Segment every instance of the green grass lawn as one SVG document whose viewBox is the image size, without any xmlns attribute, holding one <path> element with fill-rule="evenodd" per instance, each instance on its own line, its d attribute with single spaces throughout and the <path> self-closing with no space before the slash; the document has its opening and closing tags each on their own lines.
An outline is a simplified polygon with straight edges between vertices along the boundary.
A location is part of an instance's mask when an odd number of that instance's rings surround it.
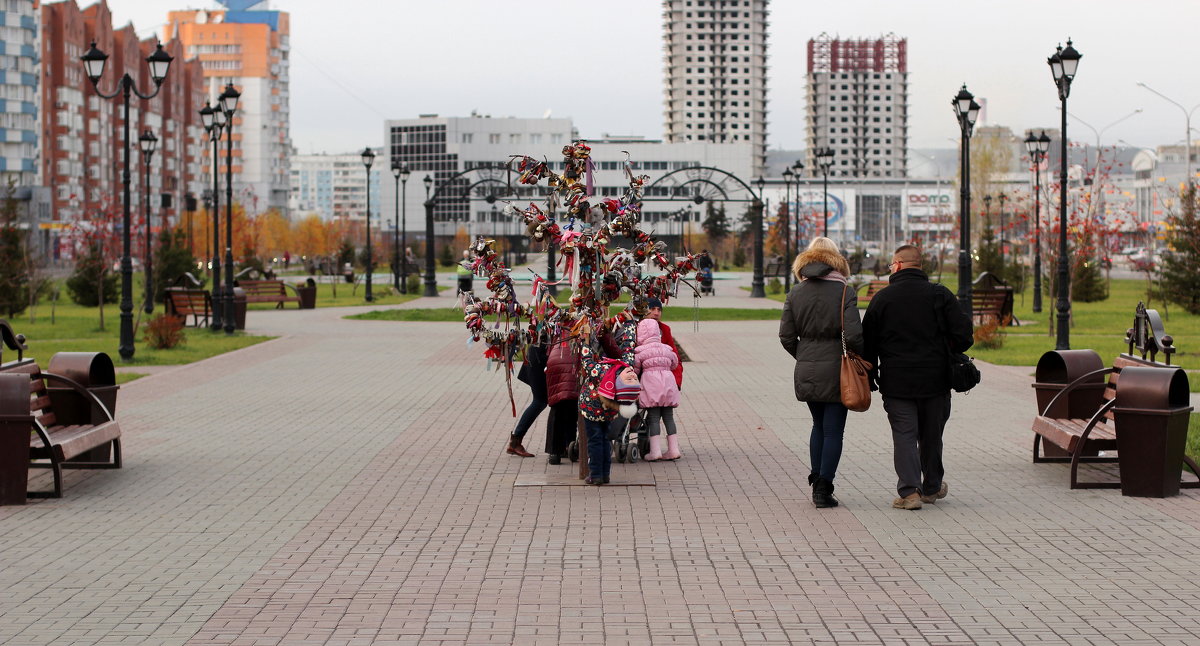
<svg viewBox="0 0 1200 646">
<path fill-rule="evenodd" d="M 357 286 L 340 281 L 335 285 L 326 280 L 318 282 L 316 304 L 317 308 L 330 307 L 344 307 L 373 304 L 378 305 L 391 305 L 403 303 L 422 297 L 423 285 L 415 293 L 403 294 L 394 293 L 390 280 L 380 283 L 373 283 L 372 294 L 375 300 L 372 304 L 365 301 L 365 284 L 360 282 Z M 254 303 L 247 306 L 248 310 L 274 309 L 276 305 L 272 303 Z M 294 286 L 304 283 L 291 277 L 284 277 L 285 282 Z M 438 284 L 439 293 L 454 288 L 450 284 Z M 287 303 L 284 308 L 293 309 L 297 307 L 295 303 Z M 289 289 L 287 293 L 291 296 L 295 294 Z"/>
<path fill-rule="evenodd" d="M 173 365 L 189 363 L 259 343 L 273 337 L 249 335 L 239 331 L 228 337 L 223 331 L 214 333 L 207 329 L 185 328 L 185 342 L 179 346 L 166 350 L 157 350 L 149 347 L 142 338 L 148 316 L 139 309 L 134 312 L 135 327 L 141 320 L 141 325 L 135 328 L 135 356 L 130 362 L 123 361 L 118 354 L 120 319 L 119 306 L 109 304 L 104 307 L 104 329 L 100 328 L 99 308 L 88 308 L 76 305 L 69 300 L 64 289 L 57 304 L 41 303 L 33 311 L 32 321 L 29 311 L 8 320 L 16 333 L 25 335 L 28 349 L 24 354 L 38 360 L 44 368 L 53 354 L 62 351 L 106 352 L 118 366 L 141 365 Z M 15 360 L 16 355 L 5 346 L 3 360 Z M 162 305 L 156 305 L 153 317 L 164 312 Z M 126 381 L 136 377 L 122 376 Z"/>
<path fill-rule="evenodd" d="M 1200 414 L 1194 414 L 1190 415 L 1189 428 L 1185 453 L 1200 463 Z"/>
</svg>

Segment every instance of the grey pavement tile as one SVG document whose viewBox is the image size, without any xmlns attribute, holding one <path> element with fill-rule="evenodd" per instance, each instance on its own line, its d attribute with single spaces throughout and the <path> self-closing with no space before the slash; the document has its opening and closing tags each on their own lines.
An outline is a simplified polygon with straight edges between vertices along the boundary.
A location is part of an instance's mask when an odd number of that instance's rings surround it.
<svg viewBox="0 0 1200 646">
<path fill-rule="evenodd" d="M 984 386 L 956 399 L 945 439 L 950 498 L 917 512 L 892 511 L 891 439 L 880 405 L 850 418 L 837 488 L 842 508 L 813 510 L 806 486 L 808 413 L 791 395 L 791 367 L 770 321 L 677 325 L 674 332 L 692 356 L 678 417 L 685 458 L 669 464 L 617 465 L 630 473 L 652 475 L 657 486 L 644 488 L 514 487 L 518 479 L 575 473 L 575 467 L 503 455 L 503 438 L 512 423 L 501 374 L 487 371 L 457 325 L 342 321 L 336 310 L 252 312 L 252 325 L 281 339 L 136 381 L 121 389 L 126 469 L 68 473 L 66 498 L 0 510 L 0 642 L 7 644 L 729 644 L 762 643 L 871 644 L 1194 644 L 1200 494 L 1192 490 L 1167 501 L 1124 498 L 1115 490 L 1069 491 L 1063 465 L 1034 465 L 1029 461 L 1033 402 L 1028 371 L 984 366 Z M 539 425 L 525 443 L 533 450 L 543 442 Z M 529 396 L 514 384 L 518 411 Z"/>
</svg>

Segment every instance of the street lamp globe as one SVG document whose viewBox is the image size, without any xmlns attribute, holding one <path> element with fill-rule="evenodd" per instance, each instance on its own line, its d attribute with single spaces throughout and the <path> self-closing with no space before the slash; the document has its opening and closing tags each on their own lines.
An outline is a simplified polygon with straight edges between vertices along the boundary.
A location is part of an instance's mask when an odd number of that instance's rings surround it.
<svg viewBox="0 0 1200 646">
<path fill-rule="evenodd" d="M 404 167 L 398 160 L 394 159 L 391 163 L 390 169 L 395 179 L 400 179 Z"/>
<path fill-rule="evenodd" d="M 202 120 L 202 124 L 206 131 L 211 131 L 214 124 L 214 111 L 212 108 L 210 103 L 206 101 L 205 106 L 199 111 Z"/>
<path fill-rule="evenodd" d="M 220 128 L 224 128 L 227 122 L 227 114 L 223 111 L 219 109 L 213 109 L 213 117 L 216 127 Z"/>
<path fill-rule="evenodd" d="M 156 85 L 161 85 L 167 75 L 171 63 L 173 59 L 170 55 L 165 52 L 161 43 L 158 43 L 155 50 L 146 60 L 149 65 L 151 77 Z"/>
<path fill-rule="evenodd" d="M 1024 144 L 1028 153 L 1033 161 L 1036 162 L 1036 155 L 1039 151 L 1038 142 L 1038 138 L 1030 131 L 1024 140 Z"/>
<path fill-rule="evenodd" d="M 1072 41 L 1068 38 L 1067 47 L 1057 52 L 1062 69 L 1062 74 L 1068 82 L 1072 81 L 1076 74 L 1081 54 L 1073 48 Z"/>
<path fill-rule="evenodd" d="M 96 43 L 92 42 L 89 49 L 81 58 L 85 68 L 85 73 L 93 85 L 97 84 L 102 76 L 105 68 L 108 55 L 97 48 Z"/>
<path fill-rule="evenodd" d="M 151 130 L 147 129 L 139 136 L 139 146 L 142 153 L 146 155 L 152 155 L 155 151 L 158 140 Z"/>
<path fill-rule="evenodd" d="M 231 83 L 227 83 L 226 87 L 219 97 L 220 107 L 223 112 L 230 116 L 236 111 L 241 92 L 237 91 Z"/>
<path fill-rule="evenodd" d="M 434 182 L 433 178 L 427 174 L 423 180 L 422 180 L 426 191 L 428 192 L 431 189 Z"/>
<path fill-rule="evenodd" d="M 1038 151 L 1044 155 L 1048 152 L 1051 141 L 1049 137 L 1043 130 L 1038 138 Z"/>
<path fill-rule="evenodd" d="M 362 161 L 365 167 L 369 170 L 373 163 L 375 156 L 374 151 L 370 147 L 366 147 L 361 154 Z"/>
<path fill-rule="evenodd" d="M 961 118 L 964 114 L 968 113 L 973 102 L 974 96 L 969 92 L 964 84 L 953 100 L 953 105 L 957 114 Z"/>
</svg>

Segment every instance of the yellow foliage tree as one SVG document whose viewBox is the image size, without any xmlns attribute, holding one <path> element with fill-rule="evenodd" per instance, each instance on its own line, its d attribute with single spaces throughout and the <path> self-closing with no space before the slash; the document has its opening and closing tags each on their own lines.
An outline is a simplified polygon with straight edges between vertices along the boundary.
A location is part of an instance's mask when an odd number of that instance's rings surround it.
<svg viewBox="0 0 1200 646">
<path fill-rule="evenodd" d="M 289 233 L 295 251 L 303 256 L 321 256 L 329 253 L 329 240 L 327 226 L 318 215 L 312 214 L 295 223 L 294 230 Z"/>
</svg>

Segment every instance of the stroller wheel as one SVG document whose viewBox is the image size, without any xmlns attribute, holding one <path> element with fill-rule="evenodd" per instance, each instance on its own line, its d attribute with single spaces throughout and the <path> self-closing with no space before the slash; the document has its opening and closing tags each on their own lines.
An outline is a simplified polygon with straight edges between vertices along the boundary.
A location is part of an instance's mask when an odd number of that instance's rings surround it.
<svg viewBox="0 0 1200 646">
<path fill-rule="evenodd" d="M 625 463 L 627 460 L 627 446 L 623 444 L 615 443 L 615 450 L 616 456 L 615 461 L 619 463 Z"/>
<path fill-rule="evenodd" d="M 637 462 L 639 459 L 641 454 L 639 450 L 638 443 L 635 442 L 628 445 L 627 457 L 626 462 L 631 464 Z"/>
<path fill-rule="evenodd" d="M 571 441 L 568 445 L 567 450 L 567 454 L 571 462 L 577 462 L 579 458 L 579 449 L 577 441 Z"/>
</svg>

